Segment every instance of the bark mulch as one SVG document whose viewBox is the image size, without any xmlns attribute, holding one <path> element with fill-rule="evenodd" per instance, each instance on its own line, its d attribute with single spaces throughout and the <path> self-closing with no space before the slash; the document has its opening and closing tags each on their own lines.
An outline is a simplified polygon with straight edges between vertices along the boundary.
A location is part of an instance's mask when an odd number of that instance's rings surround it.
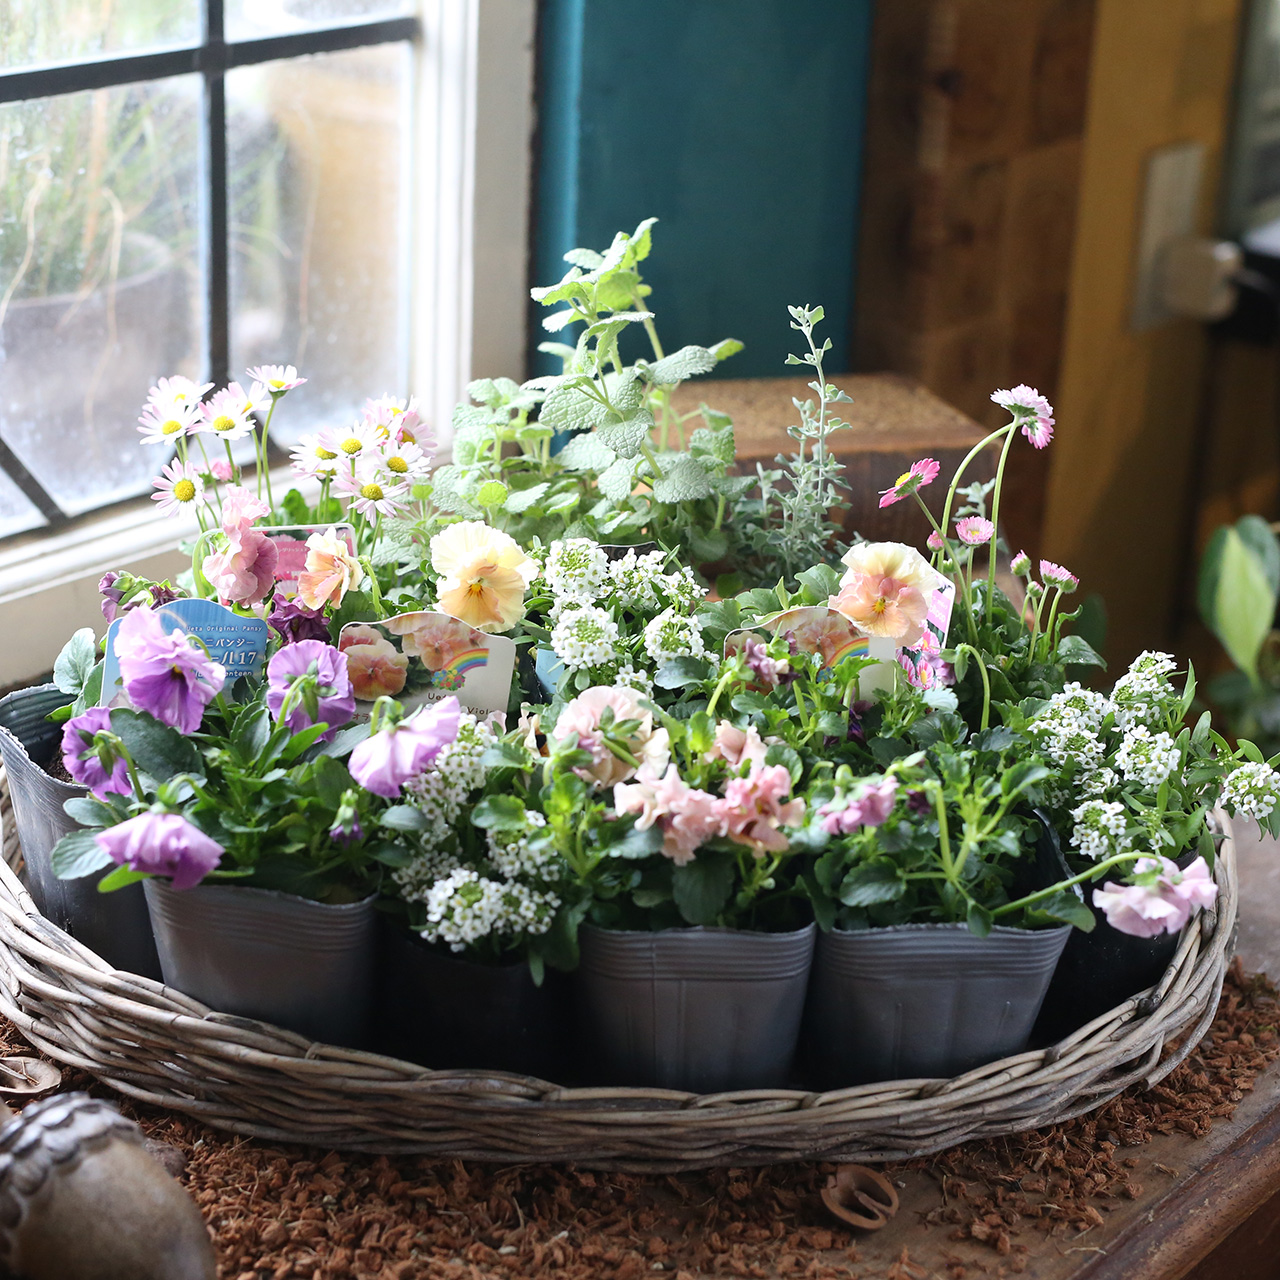
<svg viewBox="0 0 1280 1280">
<path fill-rule="evenodd" d="M 721 1276 L 921 1280 L 907 1250 L 885 1270 L 860 1265 L 856 1237 L 829 1218 L 817 1195 L 834 1165 L 792 1165 L 665 1176 L 630 1176 L 542 1166 L 494 1167 L 470 1162 L 364 1156 L 272 1145 L 219 1133 L 189 1119 L 123 1102 L 152 1137 L 174 1145 L 187 1157 L 179 1175 L 197 1201 L 218 1243 L 221 1280 L 632 1280 L 666 1274 L 676 1280 Z M 1062 1238 L 1103 1222 L 1111 1204 L 1140 1194 L 1132 1151 L 1159 1133 L 1205 1134 L 1216 1119 L 1229 1117 L 1257 1076 L 1280 1054 L 1276 990 L 1263 977 L 1245 975 L 1236 961 L 1209 1037 L 1157 1089 L 1130 1091 L 1092 1116 L 1015 1137 L 971 1143 L 945 1154 L 888 1167 L 890 1178 L 921 1169 L 939 1181 L 938 1205 L 924 1217 L 954 1239 L 981 1243 L 992 1275 L 1020 1272 L 1029 1249 L 1047 1237 Z M 68 1071 L 65 1087 L 86 1087 L 88 1079 Z M 958 1262 L 948 1270 L 949 1280 L 963 1280 L 967 1269 Z M 19 1046 L 11 1028 L 4 1038 L 11 1052 Z"/>
</svg>

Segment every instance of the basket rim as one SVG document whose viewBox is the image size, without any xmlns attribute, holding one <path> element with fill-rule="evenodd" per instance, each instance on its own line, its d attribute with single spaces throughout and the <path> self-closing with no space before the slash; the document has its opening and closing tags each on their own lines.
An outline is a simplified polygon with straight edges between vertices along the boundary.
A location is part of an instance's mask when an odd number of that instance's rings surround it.
<svg viewBox="0 0 1280 1280">
<path fill-rule="evenodd" d="M 21 856 L 11 818 L 7 778 L 0 766 L 0 823 L 5 857 L 0 859 L 0 1009 L 36 1047 L 65 1064 L 83 1068 L 124 1095 L 191 1115 L 216 1127 L 271 1140 L 395 1154 L 420 1153 L 504 1161 L 555 1161 L 623 1171 L 656 1171 L 840 1157 L 877 1161 L 927 1154 L 975 1137 L 1026 1130 L 1095 1109 L 1138 1080 L 1152 1086 L 1191 1052 L 1213 1018 L 1229 958 L 1238 900 L 1234 838 L 1229 818 L 1216 814 L 1225 836 L 1213 866 L 1219 901 L 1188 925 L 1161 980 L 1047 1048 L 1024 1051 L 953 1077 L 874 1082 L 836 1090 L 760 1089 L 701 1095 L 669 1089 L 564 1085 L 527 1076 L 475 1069 L 434 1069 L 372 1052 L 317 1043 L 270 1024 L 220 1013 L 162 983 L 112 967 L 41 915 L 14 871 Z M 1164 1048 L 1190 1028 L 1192 1033 L 1169 1053 Z"/>
</svg>

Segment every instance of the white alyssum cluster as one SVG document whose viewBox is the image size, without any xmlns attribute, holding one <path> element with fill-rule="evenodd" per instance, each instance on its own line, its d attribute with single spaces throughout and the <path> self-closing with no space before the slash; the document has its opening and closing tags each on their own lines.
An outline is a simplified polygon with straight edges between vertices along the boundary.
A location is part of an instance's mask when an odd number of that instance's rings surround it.
<svg viewBox="0 0 1280 1280">
<path fill-rule="evenodd" d="M 657 592 L 658 583 L 665 578 L 665 554 L 658 550 L 637 555 L 634 550 L 629 550 L 609 565 L 613 600 L 624 609 L 645 611 L 658 608 L 660 603 Z"/>
<path fill-rule="evenodd" d="M 488 831 L 489 861 L 498 873 L 509 880 L 524 878 L 543 883 L 550 883 L 558 879 L 564 868 L 563 861 L 549 841 L 536 839 L 536 834 L 546 826 L 546 819 L 542 814 L 527 810 L 524 829 L 508 830 L 492 830 Z"/>
<path fill-rule="evenodd" d="M 1116 682 L 1111 695 L 1117 725 L 1123 729 L 1136 724 L 1152 727 L 1164 723 L 1177 706 L 1181 696 L 1173 687 L 1169 677 L 1176 671 L 1177 661 L 1169 654 L 1157 651 L 1144 651 L 1133 661 L 1127 673 Z"/>
<path fill-rule="evenodd" d="M 707 649 L 701 630 L 693 617 L 682 615 L 673 607 L 668 607 L 646 624 L 643 637 L 644 649 L 651 659 L 658 665 L 672 658 L 684 656 L 706 657 Z"/>
<path fill-rule="evenodd" d="M 1143 723 L 1133 723 L 1126 729 L 1115 759 L 1117 768 L 1126 781 L 1133 782 L 1154 791 L 1175 772 L 1181 762 L 1181 754 L 1172 736 L 1164 730 L 1153 734 Z"/>
<path fill-rule="evenodd" d="M 1129 844 L 1124 835 L 1128 824 L 1126 811 L 1123 803 L 1089 799 L 1072 811 L 1071 816 L 1074 822 L 1071 843 L 1082 855 L 1095 861 L 1104 859 L 1114 853 L 1127 851 Z"/>
<path fill-rule="evenodd" d="M 543 573 L 547 585 L 554 596 L 593 604 L 604 595 L 610 579 L 610 566 L 606 552 L 593 540 L 584 537 L 553 541 L 550 547 Z"/>
<path fill-rule="evenodd" d="M 1280 800 L 1280 775 L 1267 764 L 1260 762 L 1248 762 L 1239 766 L 1224 780 L 1218 802 L 1234 816 L 1242 816 L 1261 821 L 1269 817 Z"/>
<path fill-rule="evenodd" d="M 593 605 L 570 605 L 563 609 L 551 632 L 551 647 L 567 669 L 597 668 L 618 662 L 620 657 L 618 648 L 619 632 L 618 624 L 607 609 Z"/>
<path fill-rule="evenodd" d="M 561 902 L 553 892 L 533 889 L 516 881 L 501 882 L 484 877 L 470 868 L 458 868 L 433 886 L 425 897 L 426 923 L 420 933 L 429 942 L 444 941 L 456 952 L 464 951 L 467 946 L 493 934 L 536 936 L 546 932 Z"/>
</svg>

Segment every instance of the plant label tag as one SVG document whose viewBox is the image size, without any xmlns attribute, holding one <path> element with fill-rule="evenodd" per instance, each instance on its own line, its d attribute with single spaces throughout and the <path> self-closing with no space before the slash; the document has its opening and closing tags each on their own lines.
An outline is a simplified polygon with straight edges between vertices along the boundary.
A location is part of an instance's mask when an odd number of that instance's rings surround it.
<svg viewBox="0 0 1280 1280">
<path fill-rule="evenodd" d="M 628 553 L 634 553 L 637 558 L 659 550 L 658 544 L 652 540 L 636 544 L 600 544 L 600 548 L 605 554 L 607 559 L 612 562 L 624 559 Z"/>
<path fill-rule="evenodd" d="M 956 589 L 954 582 L 946 581 L 931 593 L 922 639 L 918 645 L 900 652 L 899 661 L 912 684 L 921 689 L 932 689 L 939 681 L 939 660 L 937 656 L 946 646 L 946 639 L 955 601 Z"/>
<path fill-rule="evenodd" d="M 307 553 L 307 539 L 315 533 L 327 534 L 331 531 L 346 543 L 348 549 L 354 556 L 356 548 L 354 530 L 349 524 L 263 527 L 259 530 L 275 543 L 278 551 L 278 560 L 274 576 L 276 594 L 286 598 L 297 594 L 299 577 L 305 569 Z"/>
<path fill-rule="evenodd" d="M 226 668 L 228 687 L 238 677 L 256 675 L 262 668 L 269 637 L 268 624 L 261 618 L 243 616 L 212 600 L 190 598 L 174 601 L 154 610 L 167 634 L 179 631 L 198 640 L 211 657 Z M 102 690 L 99 701 L 101 705 L 128 705 L 123 687 L 115 644 L 123 618 L 117 618 L 109 627 L 106 635 Z"/>
<path fill-rule="evenodd" d="M 338 648 L 345 653 L 355 695 L 364 713 L 379 696 L 392 696 L 409 708 L 455 695 L 466 709 L 485 714 L 507 710 L 516 658 L 516 644 L 506 636 L 489 635 L 448 614 L 434 611 L 404 613 L 382 621 L 346 623 L 339 634 Z"/>
</svg>

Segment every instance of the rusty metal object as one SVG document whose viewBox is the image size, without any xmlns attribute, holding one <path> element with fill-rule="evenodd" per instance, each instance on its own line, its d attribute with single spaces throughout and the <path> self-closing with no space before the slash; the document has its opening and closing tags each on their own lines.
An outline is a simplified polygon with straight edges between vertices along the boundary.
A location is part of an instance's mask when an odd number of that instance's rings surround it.
<svg viewBox="0 0 1280 1280">
<path fill-rule="evenodd" d="M 899 1207 L 899 1197 L 891 1182 L 877 1171 L 858 1164 L 843 1164 L 838 1167 L 836 1174 L 830 1176 L 821 1194 L 823 1202 L 834 1215 L 847 1224 L 861 1230 L 870 1231 L 881 1229 L 895 1215 Z"/>
<path fill-rule="evenodd" d="M 57 1095 L 28 1106 L 19 1116 L 0 1106 L 0 1263 L 33 1280 L 214 1280 L 216 1269 L 212 1246 L 198 1209 L 184 1191 L 145 1150 L 142 1131 L 107 1104 L 80 1093 Z"/>
</svg>

